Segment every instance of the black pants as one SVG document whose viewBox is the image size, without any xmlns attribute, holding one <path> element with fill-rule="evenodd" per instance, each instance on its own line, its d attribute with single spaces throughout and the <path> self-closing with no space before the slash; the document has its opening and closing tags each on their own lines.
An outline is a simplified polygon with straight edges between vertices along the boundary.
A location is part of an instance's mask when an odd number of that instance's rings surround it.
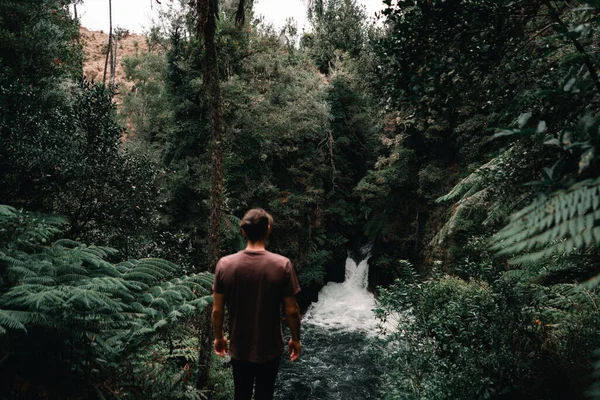
<svg viewBox="0 0 600 400">
<path fill-rule="evenodd" d="M 236 360 L 232 359 L 231 362 L 233 368 L 233 372 L 235 392 L 235 400 L 251 400 L 254 387 L 255 387 L 255 400 L 272 400 L 274 393 L 274 387 L 279 367 L 280 357 L 263 364 L 254 363 L 247 361 Z"/>
</svg>

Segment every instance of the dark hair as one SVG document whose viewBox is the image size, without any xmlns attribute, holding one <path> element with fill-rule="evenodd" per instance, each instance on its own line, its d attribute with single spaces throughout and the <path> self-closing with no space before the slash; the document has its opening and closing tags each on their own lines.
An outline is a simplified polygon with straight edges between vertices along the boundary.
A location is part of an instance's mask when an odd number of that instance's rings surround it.
<svg viewBox="0 0 600 400">
<path fill-rule="evenodd" d="M 266 241 L 269 234 L 268 226 L 273 224 L 273 217 L 262 208 L 256 208 L 248 211 L 239 223 L 249 242 Z"/>
</svg>

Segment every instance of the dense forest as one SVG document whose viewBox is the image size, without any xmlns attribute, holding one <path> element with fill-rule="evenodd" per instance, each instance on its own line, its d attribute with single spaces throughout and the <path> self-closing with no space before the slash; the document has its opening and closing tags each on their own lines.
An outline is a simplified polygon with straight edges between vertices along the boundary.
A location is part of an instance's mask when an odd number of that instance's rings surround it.
<svg viewBox="0 0 600 400">
<path fill-rule="evenodd" d="M 251 0 L 200 0 L 163 8 L 160 22 L 146 33 L 146 46 L 121 62 L 129 86 L 115 85 L 108 72 L 94 80 L 84 74 L 85 48 L 73 7 L 82 0 L 2 0 L 0 8 L 0 399 L 232 399 L 229 364 L 211 355 L 208 310 L 215 260 L 244 247 L 238 221 L 250 207 L 264 207 L 276 218 L 268 249 L 290 257 L 303 288 L 298 301 L 306 311 L 327 283 L 344 281 L 347 255 L 359 260 L 369 248 L 369 290 L 376 295 L 379 330 L 369 338 L 378 399 L 600 399 L 600 13 L 599 0 L 383 0 L 382 10 L 373 21 L 357 0 L 314 0 L 308 4 L 309 31 L 300 33 L 293 19 L 277 30 L 254 14 Z M 113 45 L 106 43 L 107 64 Z M 110 37 L 128 34 L 117 29 Z"/>
</svg>

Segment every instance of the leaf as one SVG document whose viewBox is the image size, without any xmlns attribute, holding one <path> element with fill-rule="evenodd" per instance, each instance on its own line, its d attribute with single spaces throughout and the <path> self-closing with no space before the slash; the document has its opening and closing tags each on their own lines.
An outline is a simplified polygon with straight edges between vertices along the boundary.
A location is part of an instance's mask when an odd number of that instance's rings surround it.
<svg viewBox="0 0 600 400">
<path fill-rule="evenodd" d="M 569 92 L 571 91 L 573 87 L 576 82 L 576 78 L 575 77 L 571 77 L 568 82 L 564 85 L 563 89 L 565 92 Z"/>
<path fill-rule="evenodd" d="M 168 323 L 169 322 L 165 319 L 161 319 L 153 325 L 153 329 L 155 329 L 155 330 L 167 325 Z"/>
<path fill-rule="evenodd" d="M 582 154 L 579 163 L 579 174 L 583 171 L 591 164 L 594 159 L 595 155 L 595 148 L 591 147 Z"/>
<path fill-rule="evenodd" d="M 554 138 L 549 140 L 548 140 L 543 143 L 546 145 L 560 147 L 560 141 L 558 139 Z"/>
<path fill-rule="evenodd" d="M 12 315 L 11 311 L 5 310 L 0 309 L 0 334 L 6 332 L 6 328 L 16 330 L 26 331 L 25 325 L 24 325 L 16 318 Z"/>
<path fill-rule="evenodd" d="M 536 131 L 536 133 L 541 134 L 539 133 L 544 133 L 546 130 L 547 129 L 546 122 L 542 120 L 543 121 L 539 121 Z M 558 143 L 558 140 L 557 141 Z"/>
<path fill-rule="evenodd" d="M 533 115 L 529 112 L 525 113 L 523 113 L 518 117 L 517 124 L 520 130 L 521 129 L 527 124 L 527 123 L 531 117 Z"/>
</svg>

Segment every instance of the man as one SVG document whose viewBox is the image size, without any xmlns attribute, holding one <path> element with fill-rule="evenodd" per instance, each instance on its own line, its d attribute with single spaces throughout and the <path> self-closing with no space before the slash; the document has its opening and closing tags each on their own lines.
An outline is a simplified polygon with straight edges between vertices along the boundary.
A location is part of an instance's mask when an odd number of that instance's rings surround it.
<svg viewBox="0 0 600 400">
<path fill-rule="evenodd" d="M 214 352 L 223 358 L 229 349 L 232 360 L 235 394 L 235 400 L 250 400 L 255 386 L 255 400 L 273 400 L 274 387 L 280 359 L 283 349 L 283 340 L 281 326 L 281 304 L 283 303 L 287 322 L 291 331 L 291 338 L 288 344 L 291 362 L 297 360 L 301 353 L 300 332 L 300 315 L 295 295 L 301 290 L 293 267 L 288 258 L 268 251 L 264 248 L 274 220 L 264 209 L 253 209 L 248 211 L 241 221 L 242 232 L 247 241 L 246 250 L 221 258 L 216 267 L 213 287 L 214 297 L 212 315 L 212 323 L 215 335 Z M 223 334 L 223 322 L 225 305 L 229 312 L 229 345 Z"/>
</svg>

